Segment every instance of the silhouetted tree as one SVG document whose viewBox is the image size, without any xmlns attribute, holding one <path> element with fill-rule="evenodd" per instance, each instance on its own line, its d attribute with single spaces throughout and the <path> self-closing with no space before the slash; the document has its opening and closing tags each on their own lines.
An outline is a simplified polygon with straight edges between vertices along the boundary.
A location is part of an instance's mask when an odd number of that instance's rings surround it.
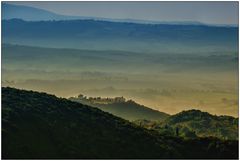
<svg viewBox="0 0 240 161">
<path fill-rule="evenodd" d="M 176 136 L 179 136 L 179 129 L 180 128 L 176 127 Z"/>
</svg>

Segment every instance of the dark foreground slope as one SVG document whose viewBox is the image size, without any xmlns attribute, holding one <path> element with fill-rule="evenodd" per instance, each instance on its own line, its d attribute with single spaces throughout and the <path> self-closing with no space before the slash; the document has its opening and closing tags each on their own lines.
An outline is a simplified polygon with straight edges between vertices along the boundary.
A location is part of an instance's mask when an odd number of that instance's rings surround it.
<svg viewBox="0 0 240 161">
<path fill-rule="evenodd" d="M 160 136 L 154 132 L 142 129 L 133 125 L 129 122 L 97 109 L 88 107 L 81 104 L 69 101 L 66 99 L 58 98 L 52 95 L 41 93 L 10 88 L 2 88 L 2 155 L 3 159 L 35 159 L 46 158 L 50 159 L 93 158 L 180 158 L 238 158 L 238 143 L 231 141 L 222 141 L 215 139 L 199 139 L 184 141 L 179 138 Z"/>
</svg>

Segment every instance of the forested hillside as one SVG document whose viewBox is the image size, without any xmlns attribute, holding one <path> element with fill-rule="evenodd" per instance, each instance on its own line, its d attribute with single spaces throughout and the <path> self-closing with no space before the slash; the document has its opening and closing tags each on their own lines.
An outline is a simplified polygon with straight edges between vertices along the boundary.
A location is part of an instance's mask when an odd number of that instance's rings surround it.
<svg viewBox="0 0 240 161">
<path fill-rule="evenodd" d="M 187 110 L 189 111 L 184 111 L 169 117 L 163 121 L 158 122 L 160 121 L 139 120 L 135 121 L 136 124 L 146 128 L 149 129 L 155 130 L 161 133 L 161 134 L 176 135 L 176 130 L 178 131 L 178 135 L 185 138 L 208 137 L 213 136 L 211 137 L 216 137 L 221 139 L 230 140 L 238 140 L 238 118 L 236 118 L 229 116 L 220 116 L 212 115 L 206 112 L 203 112 L 199 110 Z"/>
<path fill-rule="evenodd" d="M 129 122 L 98 109 L 94 108 L 51 95 L 37 92 L 21 90 L 10 88 L 2 88 L 2 159 L 56 159 L 82 159 L 86 158 L 103 159 L 119 159 L 142 158 L 140 159 L 181 158 L 236 158 L 238 157 L 238 141 L 223 141 L 212 138 L 199 138 L 192 140 L 183 140 L 177 137 L 172 137 L 160 135 L 156 132 L 147 130 L 132 124 Z"/>
</svg>

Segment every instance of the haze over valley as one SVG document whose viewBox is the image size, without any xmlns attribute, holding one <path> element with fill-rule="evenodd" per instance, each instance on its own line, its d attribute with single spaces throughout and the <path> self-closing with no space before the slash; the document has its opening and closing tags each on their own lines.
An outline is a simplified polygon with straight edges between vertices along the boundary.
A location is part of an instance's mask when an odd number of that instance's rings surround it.
<svg viewBox="0 0 240 161">
<path fill-rule="evenodd" d="M 17 19 L 2 20 L 3 42 L 2 47 L 3 55 L 3 85 L 52 93 L 62 97 L 76 96 L 80 93 L 91 96 L 98 96 L 107 97 L 122 96 L 157 110 L 172 114 L 188 109 L 195 108 L 207 111 L 213 114 L 238 116 L 238 104 L 238 67 L 238 48 L 237 27 L 213 26 L 190 24 L 146 24 L 104 21 L 100 20 L 90 20 L 28 21 Z"/>
<path fill-rule="evenodd" d="M 2 42 L 1 46 L 2 60 L 2 152 L 3 159 L 234 159 L 238 158 L 239 127 L 238 104 L 239 87 L 238 82 L 239 70 L 238 2 L 98 2 L 40 2 L 1 2 L 2 14 Z"/>
</svg>

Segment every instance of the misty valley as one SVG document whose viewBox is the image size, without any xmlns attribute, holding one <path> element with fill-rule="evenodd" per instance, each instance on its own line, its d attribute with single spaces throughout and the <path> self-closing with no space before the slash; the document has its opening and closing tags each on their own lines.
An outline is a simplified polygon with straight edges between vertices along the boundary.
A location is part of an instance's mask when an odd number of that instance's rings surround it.
<svg viewBox="0 0 240 161">
<path fill-rule="evenodd" d="M 238 94 L 237 77 L 238 55 L 233 53 L 224 55 L 220 54 L 212 53 L 208 55 L 172 54 L 159 54 L 137 53 L 121 51 L 107 51 L 51 48 L 33 47 L 18 45 L 3 44 L 3 85 L 48 92 L 63 97 L 68 97 L 76 95 L 80 93 L 95 97 L 100 96 L 106 97 L 119 96 L 123 96 L 158 110 L 173 114 L 187 109 L 196 108 L 216 114 L 220 115 L 225 114 L 237 116 L 238 106 Z"/>
<path fill-rule="evenodd" d="M 238 159 L 239 126 L 238 105 L 239 84 L 238 26 L 226 25 L 216 25 L 188 22 L 163 22 L 87 17 L 62 15 L 42 9 L 28 6 L 11 4 L 4 2 L 2 6 L 2 42 L 1 46 L 2 68 L 2 159 L 9 159 L 234 159 Z"/>
</svg>

